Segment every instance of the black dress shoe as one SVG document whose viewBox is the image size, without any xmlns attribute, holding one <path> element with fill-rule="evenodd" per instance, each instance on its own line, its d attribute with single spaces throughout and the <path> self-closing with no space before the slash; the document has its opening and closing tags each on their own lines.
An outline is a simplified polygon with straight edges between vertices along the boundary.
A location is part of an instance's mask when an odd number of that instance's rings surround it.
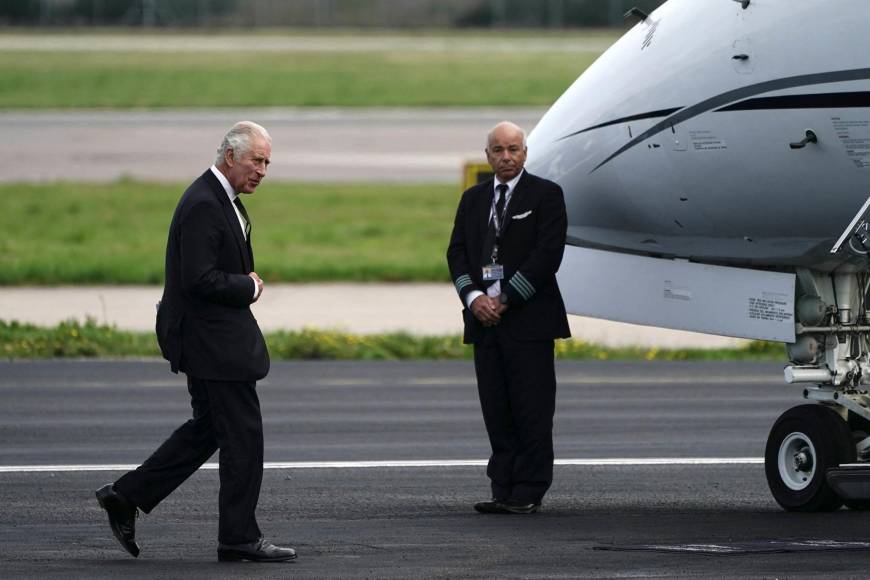
<svg viewBox="0 0 870 580">
<path fill-rule="evenodd" d="M 141 550 L 135 540 L 135 521 L 138 516 L 138 508 L 113 488 L 113 484 L 107 484 L 96 491 L 96 496 L 101 507 L 106 510 L 112 532 L 123 548 L 133 556 L 137 558 Z"/>
<path fill-rule="evenodd" d="M 493 499 L 492 500 L 479 502 L 473 505 L 476 512 L 486 514 L 503 514 L 510 513 L 503 507 L 503 503 L 499 500 Z"/>
<path fill-rule="evenodd" d="M 526 503 L 514 500 L 508 500 L 499 503 L 499 507 L 504 511 L 501 513 L 520 514 L 529 514 L 537 512 L 541 505 L 540 503 Z"/>
<path fill-rule="evenodd" d="M 217 553 L 219 562 L 236 562 L 241 561 L 264 562 L 283 562 L 295 560 L 297 557 L 296 551 L 292 548 L 279 547 L 261 538 L 260 540 L 251 543 L 237 544 L 227 544 L 219 543 Z"/>
</svg>

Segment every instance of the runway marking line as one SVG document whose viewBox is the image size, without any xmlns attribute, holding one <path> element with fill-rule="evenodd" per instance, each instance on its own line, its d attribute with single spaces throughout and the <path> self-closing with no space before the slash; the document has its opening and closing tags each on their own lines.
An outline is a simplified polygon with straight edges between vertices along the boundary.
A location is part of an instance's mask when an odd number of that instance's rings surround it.
<svg viewBox="0 0 870 580">
<path fill-rule="evenodd" d="M 366 469 L 389 468 L 466 467 L 478 467 L 488 465 L 486 460 L 388 460 L 384 461 L 331 461 L 309 462 L 264 462 L 264 469 L 269 470 L 296 469 Z M 593 459 L 556 459 L 554 465 L 561 466 L 603 467 L 618 466 L 698 466 L 721 465 L 759 465 L 764 463 L 763 458 L 747 457 L 734 457 L 730 458 L 615 458 Z M 76 472 L 127 471 L 137 468 L 137 464 L 67 464 L 63 465 L 0 465 L 0 473 Z M 218 463 L 205 463 L 200 469 L 218 470 Z"/>
</svg>

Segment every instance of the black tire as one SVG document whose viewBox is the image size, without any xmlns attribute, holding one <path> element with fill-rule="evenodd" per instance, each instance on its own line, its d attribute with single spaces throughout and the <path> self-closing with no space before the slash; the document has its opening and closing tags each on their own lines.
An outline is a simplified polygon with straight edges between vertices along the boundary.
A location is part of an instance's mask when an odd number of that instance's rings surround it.
<svg viewBox="0 0 870 580">
<path fill-rule="evenodd" d="M 857 414 L 850 410 L 847 414 L 848 418 L 847 422 L 853 435 L 853 441 L 857 442 L 867 437 L 870 433 L 870 421 Z M 845 499 L 844 503 L 847 508 L 857 511 L 866 511 L 870 510 L 870 500 L 851 500 Z"/>
<path fill-rule="evenodd" d="M 819 404 L 809 404 L 792 408 L 781 415 L 772 427 L 765 450 L 765 471 L 769 487 L 775 500 L 787 511 L 812 512 L 837 510 L 844 502 L 827 483 L 826 473 L 829 468 L 856 461 L 856 450 L 849 427 L 844 419 L 833 409 Z M 791 468 L 795 449 L 810 459 L 800 467 Z M 781 449 L 783 458 L 784 475 L 780 468 L 780 453 Z"/>
</svg>

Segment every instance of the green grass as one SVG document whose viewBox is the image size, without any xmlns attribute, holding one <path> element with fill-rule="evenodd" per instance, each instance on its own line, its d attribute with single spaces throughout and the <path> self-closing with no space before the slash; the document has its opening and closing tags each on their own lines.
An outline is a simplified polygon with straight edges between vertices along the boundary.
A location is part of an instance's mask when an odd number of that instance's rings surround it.
<svg viewBox="0 0 870 580">
<path fill-rule="evenodd" d="M 598 55 L 590 53 L 526 53 L 519 50 L 494 54 L 479 52 L 250 53 L 242 52 L 163 53 L 135 52 L 0 52 L 0 108 L 13 109 L 55 108 L 104 108 L 328 106 L 501 106 L 550 105 Z"/>
<path fill-rule="evenodd" d="M 460 193 L 457 185 L 308 184 L 267 182 L 244 201 L 252 217 L 257 272 L 268 282 L 357 281 L 449 281 L 444 255 Z M 153 284 L 162 283 L 167 230 L 176 204 L 186 185 L 123 181 L 107 184 L 59 183 L 49 184 L 0 184 L 0 285 L 84 283 Z"/>
<path fill-rule="evenodd" d="M 10 359 L 50 358 L 117 356 L 161 356 L 154 334 L 125 332 L 119 331 L 112 327 L 96 325 L 92 320 L 82 325 L 76 322 L 66 322 L 52 328 L 46 328 L 0 320 L 0 356 Z"/>
<path fill-rule="evenodd" d="M 420 337 L 402 333 L 364 336 L 310 329 L 296 332 L 279 332 L 267 334 L 266 339 L 272 359 L 339 360 L 462 359 L 471 358 L 472 348 L 462 344 L 460 336 Z M 0 358 L 19 359 L 75 357 L 105 357 L 160 356 L 154 333 L 137 333 L 120 331 L 112 327 L 98 325 L 92 321 L 84 323 L 68 322 L 53 328 L 45 328 L 0 320 Z M 744 348 L 710 350 L 704 349 L 608 348 L 573 339 L 556 342 L 556 356 L 561 359 L 586 360 L 782 360 L 784 355 L 783 344 L 755 341 Z"/>
</svg>

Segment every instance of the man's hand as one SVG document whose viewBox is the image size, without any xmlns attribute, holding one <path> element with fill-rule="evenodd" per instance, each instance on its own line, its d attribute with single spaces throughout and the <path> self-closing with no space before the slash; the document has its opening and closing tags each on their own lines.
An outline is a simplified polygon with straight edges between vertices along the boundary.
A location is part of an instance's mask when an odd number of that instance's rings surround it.
<svg viewBox="0 0 870 580">
<path fill-rule="evenodd" d="M 500 317 L 497 311 L 498 301 L 485 295 L 480 295 L 471 303 L 471 310 L 475 317 L 486 326 L 492 326 L 500 322 Z"/>
<path fill-rule="evenodd" d="M 499 299 L 495 298 L 493 300 L 496 306 L 496 311 L 499 317 L 508 309 L 508 305 L 506 304 L 502 304 Z"/>
<path fill-rule="evenodd" d="M 252 272 L 248 275 L 254 280 L 257 287 L 257 291 L 255 296 L 252 302 L 256 302 L 261 296 L 263 292 L 264 288 L 264 283 L 262 279 L 254 272 Z"/>
</svg>

